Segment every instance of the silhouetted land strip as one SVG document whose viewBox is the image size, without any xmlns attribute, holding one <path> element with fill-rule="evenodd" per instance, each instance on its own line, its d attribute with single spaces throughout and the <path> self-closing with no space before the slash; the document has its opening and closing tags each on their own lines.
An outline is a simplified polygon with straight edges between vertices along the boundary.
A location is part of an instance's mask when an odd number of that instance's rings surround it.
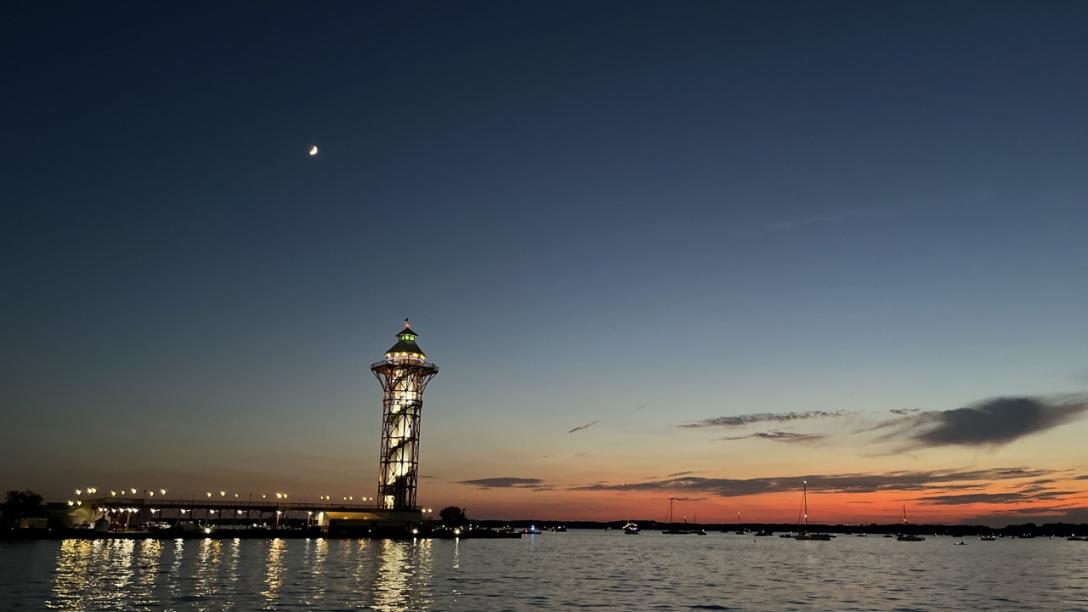
<svg viewBox="0 0 1088 612">
<path fill-rule="evenodd" d="M 1017 524 L 999 528 L 982 525 L 910 524 L 893 523 L 887 524 L 813 524 L 806 526 L 807 531 L 840 534 L 908 534 L 962 536 L 992 535 L 1000 537 L 1019 537 L 1025 535 L 1039 537 L 1067 537 L 1073 535 L 1088 536 L 1088 523 L 1048 523 L 1040 525 L 1033 523 Z M 545 530 L 554 525 L 562 525 L 574 529 L 607 529 L 620 530 L 628 520 L 603 522 L 597 521 L 517 520 L 479 520 L 473 522 L 481 526 L 522 528 L 533 525 Z M 684 523 L 685 527 L 692 529 L 702 528 L 710 532 L 723 532 L 750 531 L 752 536 L 757 531 L 765 530 L 777 533 L 797 532 L 799 528 L 796 523 Z M 646 531 L 664 530 L 674 526 L 668 522 L 643 519 L 630 519 Z"/>
</svg>

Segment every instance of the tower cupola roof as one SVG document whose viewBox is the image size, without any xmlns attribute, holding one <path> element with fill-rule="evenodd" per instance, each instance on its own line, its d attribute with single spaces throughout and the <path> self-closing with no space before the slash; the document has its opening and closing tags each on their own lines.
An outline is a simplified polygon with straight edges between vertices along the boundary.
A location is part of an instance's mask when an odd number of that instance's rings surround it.
<svg viewBox="0 0 1088 612">
<path fill-rule="evenodd" d="M 398 341 L 390 348 L 385 352 L 389 354 L 403 353 L 426 356 L 416 342 L 417 335 L 411 327 L 407 318 L 404 322 L 404 327 L 397 335 Z"/>
</svg>

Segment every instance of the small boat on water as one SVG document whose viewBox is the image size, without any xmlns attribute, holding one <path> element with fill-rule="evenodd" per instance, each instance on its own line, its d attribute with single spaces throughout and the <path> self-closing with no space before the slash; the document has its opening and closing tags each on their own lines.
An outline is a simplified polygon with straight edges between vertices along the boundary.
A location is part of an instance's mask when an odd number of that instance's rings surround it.
<svg viewBox="0 0 1088 612">
<path fill-rule="evenodd" d="M 562 533 L 567 531 L 567 530 L 566 526 L 562 525 L 556 525 L 551 528 L 552 533 L 553 532 Z"/>
<path fill-rule="evenodd" d="M 538 535 L 544 532 L 539 529 L 534 525 L 530 525 L 529 527 L 521 531 L 522 534 L 527 535 Z"/>
<path fill-rule="evenodd" d="M 761 537 L 774 536 L 774 531 L 767 529 L 763 529 L 758 531 L 754 535 L 757 537 Z"/>
<path fill-rule="evenodd" d="M 997 537 L 992 534 L 984 534 L 979 536 L 979 540 L 982 541 L 995 541 Z"/>
<path fill-rule="evenodd" d="M 896 538 L 897 541 L 908 542 L 917 542 L 924 541 L 926 538 L 920 535 L 904 533 L 900 533 Z M 902 511 L 902 525 L 905 531 L 908 523 L 904 504 Z"/>
<path fill-rule="evenodd" d="M 966 542 L 961 540 L 953 544 L 956 546 L 965 546 L 966 544 Z"/>
<path fill-rule="evenodd" d="M 667 535 L 700 535 L 704 536 L 708 534 L 703 528 L 691 526 L 686 522 L 682 524 L 674 524 L 667 528 L 662 530 L 661 533 Z"/>
<path fill-rule="evenodd" d="M 811 541 L 830 541 L 832 538 L 831 534 L 821 533 L 810 533 L 806 532 L 797 535 L 794 539 L 796 540 Z"/>
<path fill-rule="evenodd" d="M 803 494 L 801 512 L 799 519 L 799 532 L 793 539 L 800 541 L 829 541 L 833 538 L 830 534 L 813 532 L 808 531 L 809 524 L 807 502 L 807 480 L 803 482 Z"/>
<path fill-rule="evenodd" d="M 1074 535 L 1075 536 L 1068 537 L 1067 540 L 1070 541 L 1088 541 L 1088 538 L 1076 536 Z"/>
<path fill-rule="evenodd" d="M 623 527 L 624 533 L 628 535 L 639 535 L 640 531 L 639 527 L 636 523 L 632 522 L 627 522 Z"/>
</svg>

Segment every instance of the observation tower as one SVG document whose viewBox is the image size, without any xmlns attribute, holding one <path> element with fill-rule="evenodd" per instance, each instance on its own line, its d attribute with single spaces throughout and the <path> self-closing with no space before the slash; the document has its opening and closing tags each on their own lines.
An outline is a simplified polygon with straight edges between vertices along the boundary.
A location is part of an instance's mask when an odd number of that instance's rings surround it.
<svg viewBox="0 0 1088 612">
<path fill-rule="evenodd" d="M 421 409 L 424 390 L 432 377 L 438 373 L 438 365 L 426 362 L 426 357 L 416 342 L 417 334 L 411 329 L 409 321 L 405 318 L 404 327 L 397 335 L 398 341 L 386 351 L 384 360 L 372 364 L 370 369 L 383 387 L 382 435 L 377 500 L 378 508 L 395 511 L 408 511 L 416 509 Z"/>
</svg>

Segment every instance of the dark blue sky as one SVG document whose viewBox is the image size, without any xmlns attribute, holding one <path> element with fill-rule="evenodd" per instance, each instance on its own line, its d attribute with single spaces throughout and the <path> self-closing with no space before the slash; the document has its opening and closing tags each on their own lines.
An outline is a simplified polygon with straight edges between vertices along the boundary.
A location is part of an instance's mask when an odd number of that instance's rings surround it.
<svg viewBox="0 0 1088 612">
<path fill-rule="evenodd" d="M 595 418 L 622 422 L 635 406 L 638 420 L 661 426 L 723 414 L 776 409 L 944 409 L 1003 393 L 1055 393 L 1083 389 L 1088 362 L 1088 125 L 1088 5 L 1082 2 L 982 2 L 398 3 L 178 4 L 19 2 L 4 7 L 2 27 L 1 170 L 4 409 L 25 470 L 54 461 L 39 454 L 42 447 L 86 449 L 73 439 L 114 429 L 117 447 L 100 456 L 102 469 L 119 470 L 155 435 L 202 440 L 212 459 L 284 445 L 292 457 L 318 445 L 332 453 L 360 452 L 367 483 L 377 443 L 377 389 L 366 370 L 408 315 L 444 371 L 433 387 L 428 426 L 509 430 L 545 418 L 559 431 Z M 455 454 L 456 441 L 434 439 L 431 458 Z"/>
</svg>

